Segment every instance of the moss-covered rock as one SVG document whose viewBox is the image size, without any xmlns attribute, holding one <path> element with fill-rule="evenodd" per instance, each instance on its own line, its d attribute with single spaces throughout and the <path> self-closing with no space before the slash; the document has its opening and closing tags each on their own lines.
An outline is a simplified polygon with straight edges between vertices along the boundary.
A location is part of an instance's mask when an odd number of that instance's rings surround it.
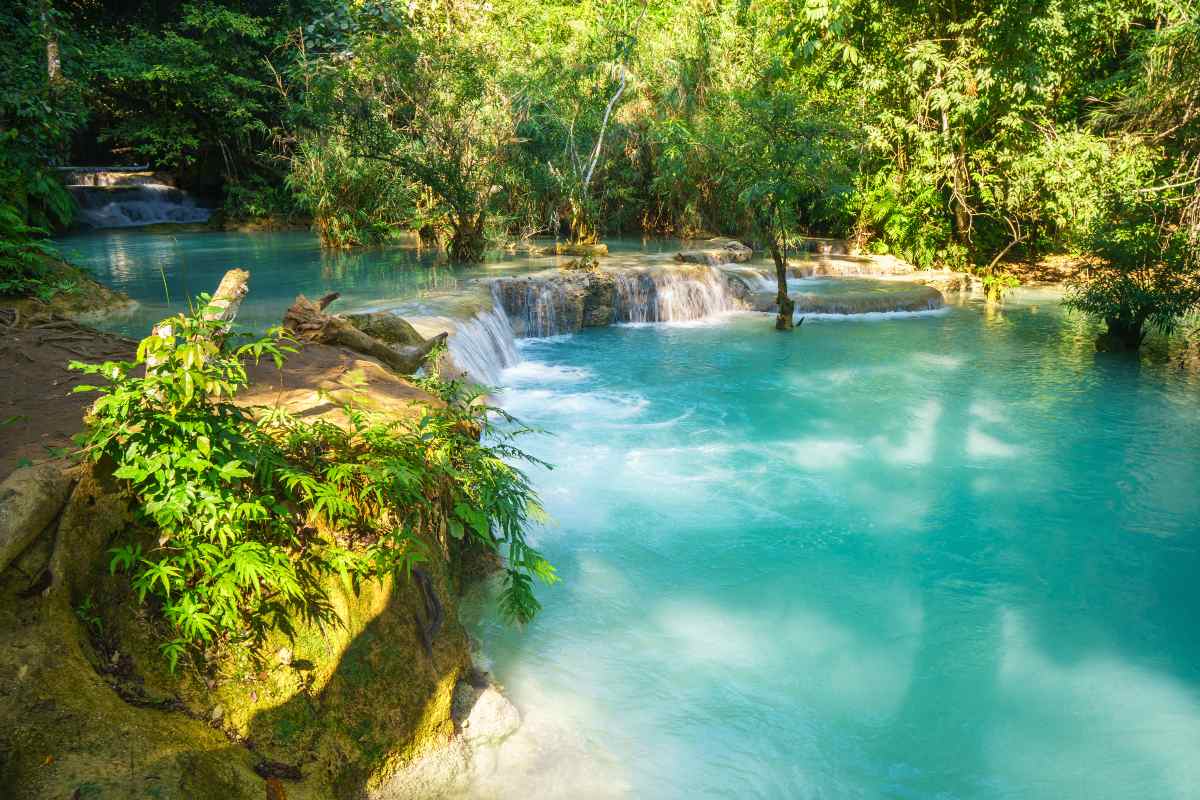
<svg viewBox="0 0 1200 800">
<path fill-rule="evenodd" d="M 135 537 L 153 547 L 153 534 L 135 528 L 128 501 L 104 464 L 83 466 L 60 512 L 0 573 L 0 783 L 6 798 L 209 798 L 262 800 L 269 780 L 289 798 L 358 798 L 453 738 L 452 702 L 456 685 L 469 666 L 468 641 L 457 617 L 456 590 L 464 559 L 443 529 L 421 533 L 428 554 L 420 581 L 405 576 L 353 586 L 331 577 L 325 587 L 339 624 L 323 626 L 302 618 L 274 631 L 260 651 L 212 653 L 205 665 L 185 665 L 172 675 L 159 651 L 158 615 L 136 602 L 126 576 L 109 574 L 107 549 Z M 346 366 L 335 348 L 303 349 L 296 363 L 317 377 Z M 291 389 L 275 388 L 282 403 L 326 402 L 313 385 L 293 375 Z M 380 395 L 376 404 L 402 414 L 395 376 L 388 382 L 369 381 L 357 391 Z M 441 626 L 430 639 L 429 603 L 442 607 Z M 436 402 L 406 383 L 410 401 Z"/>
<path fill-rule="evenodd" d="M 93 320 L 112 315 L 128 314 L 137 307 L 137 303 L 122 293 L 103 286 L 88 273 L 60 259 L 43 256 L 41 269 L 47 289 L 47 296 L 18 298 L 0 297 L 0 308 L 13 308 L 23 317 L 45 317 L 53 314 L 83 321 Z"/>
</svg>

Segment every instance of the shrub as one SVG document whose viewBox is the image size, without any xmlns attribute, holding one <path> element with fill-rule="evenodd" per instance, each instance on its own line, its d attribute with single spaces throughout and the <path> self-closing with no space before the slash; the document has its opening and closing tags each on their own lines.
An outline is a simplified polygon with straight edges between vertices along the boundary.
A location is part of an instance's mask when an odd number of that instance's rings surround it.
<svg viewBox="0 0 1200 800">
<path fill-rule="evenodd" d="M 1098 257 L 1099 263 L 1081 275 L 1073 284 L 1065 302 L 1068 307 L 1105 322 L 1108 330 L 1096 342 L 1102 350 L 1137 350 L 1145 338 L 1147 326 L 1165 334 L 1171 334 L 1185 315 L 1200 306 L 1200 275 L 1193 243 L 1189 241 L 1186 232 L 1165 221 L 1163 210 L 1146 198 L 1135 195 L 1133 200 L 1117 198 L 1110 201 L 1109 212 L 1094 226 L 1087 243 L 1088 249 Z"/>
<path fill-rule="evenodd" d="M 380 418 L 350 404 L 343 406 L 347 425 L 302 421 L 280 410 L 251 409 L 232 402 L 237 392 L 248 384 L 244 361 L 268 357 L 280 365 L 290 346 L 276 333 L 240 344 L 202 309 L 165 320 L 139 346 L 135 361 L 71 366 L 108 380 L 108 385 L 77 388 L 101 393 L 92 410 L 85 451 L 95 460 L 108 455 L 137 500 L 137 517 L 157 535 L 151 547 L 132 541 L 112 550 L 110 570 L 129 572 L 137 597 L 157 609 L 170 633 L 161 649 L 174 670 L 180 657 L 214 647 L 259 646 L 272 627 L 288 631 L 296 614 L 323 624 L 335 621 L 321 581 L 332 574 L 352 582 L 404 575 L 428 555 L 417 533 L 446 527 L 452 537 L 470 537 L 507 557 L 507 584 L 500 600 L 504 614 L 521 623 L 539 610 L 532 592 L 532 577 L 555 581 L 554 569 L 523 540 L 525 519 L 541 514 L 534 492 L 514 462 L 525 458 L 507 435 L 491 429 L 485 407 L 472 404 L 429 410 L 416 422 Z M 481 442 L 474 433 L 482 432 L 492 444 Z"/>
</svg>

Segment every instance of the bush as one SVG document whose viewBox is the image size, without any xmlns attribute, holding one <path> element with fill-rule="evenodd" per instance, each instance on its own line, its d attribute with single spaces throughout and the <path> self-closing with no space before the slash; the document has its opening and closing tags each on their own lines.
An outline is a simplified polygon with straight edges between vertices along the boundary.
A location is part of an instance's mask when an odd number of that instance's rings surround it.
<svg viewBox="0 0 1200 800">
<path fill-rule="evenodd" d="M 321 581 L 332 574 L 353 582 L 405 575 L 428 555 L 417 533 L 445 528 L 457 539 L 470 538 L 507 556 L 507 584 L 501 599 L 503 613 L 521 623 L 538 611 L 531 578 L 554 581 L 554 569 L 524 541 L 523 524 L 542 512 L 524 475 L 510 463 L 526 457 L 506 437 L 490 428 L 486 408 L 472 404 L 428 411 L 414 423 L 379 418 L 351 405 L 343 406 L 348 425 L 302 421 L 280 410 L 251 409 L 232 402 L 247 382 L 244 360 L 269 357 L 279 364 L 290 347 L 276 334 L 237 345 L 222 323 L 205 318 L 205 308 L 165 320 L 138 347 L 136 361 L 71 366 L 109 381 L 107 386 L 80 386 L 77 391 L 99 391 L 86 438 L 86 452 L 94 459 L 109 457 L 137 500 L 137 516 L 156 538 L 145 548 L 135 540 L 112 550 L 110 569 L 129 572 L 139 601 L 152 603 L 170 632 L 162 649 L 173 670 L 181 656 L 214 647 L 259 646 L 271 628 L 290 630 L 294 614 L 323 623 L 335 621 Z M 486 445 L 473 435 L 481 431 L 495 443 Z"/>
<path fill-rule="evenodd" d="M 409 194 L 406 182 L 386 163 L 353 155 L 346 143 L 332 136 L 303 139 L 293 156 L 287 182 L 298 203 L 312 215 L 314 227 L 324 247 L 345 248 L 382 243 L 399 231 L 407 229 L 407 224 L 415 215 L 413 198 Z"/>
<path fill-rule="evenodd" d="M 1072 286 L 1065 302 L 1068 307 L 1105 322 L 1108 330 L 1097 341 L 1098 348 L 1106 350 L 1137 350 L 1145 338 L 1147 326 L 1165 334 L 1171 334 L 1185 315 L 1200 306 L 1200 275 L 1193 243 L 1189 241 L 1185 232 L 1164 221 L 1164 211 L 1144 196 L 1130 200 L 1119 198 L 1110 201 L 1109 211 L 1094 227 L 1087 241 L 1087 249 L 1098 257 L 1099 263 L 1080 276 Z"/>
</svg>

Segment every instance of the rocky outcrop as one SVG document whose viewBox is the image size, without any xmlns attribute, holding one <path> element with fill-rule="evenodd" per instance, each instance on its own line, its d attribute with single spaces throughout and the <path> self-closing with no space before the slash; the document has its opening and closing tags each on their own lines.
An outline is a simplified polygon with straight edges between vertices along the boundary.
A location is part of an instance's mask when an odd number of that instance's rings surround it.
<svg viewBox="0 0 1200 800">
<path fill-rule="evenodd" d="M 15 553 L 0 575 L 0 786 L 6 799 L 154 797 L 168 799 L 361 798 L 477 725 L 481 730 L 510 717 L 491 700 L 473 703 L 466 728 L 455 714 L 456 687 L 471 675 L 467 638 L 457 619 L 456 590 L 466 553 L 443 529 L 419 532 L 429 554 L 421 582 L 405 577 L 353 585 L 331 576 L 324 585 L 341 625 L 323 627 L 302 618 L 272 634 L 258 661 L 247 658 L 215 658 L 203 669 L 169 673 L 158 651 L 160 637 L 123 576 L 109 574 L 107 549 L 139 536 L 153 547 L 149 532 L 135 528 L 128 501 L 102 461 L 65 478 L 20 470 L 4 487 L 20 484 L 22 500 L 5 500 L 6 519 L 35 531 L 9 540 Z M 309 344 L 288 359 L 283 374 L 264 364 L 252 369 L 253 388 L 240 400 L 282 404 L 306 419 L 335 413 L 328 395 L 352 391 L 379 412 L 416 415 L 437 401 L 375 361 L 337 348 Z M 443 614 L 439 631 L 431 640 L 420 622 L 428 612 L 431 592 Z"/>
<path fill-rule="evenodd" d="M 742 263 L 750 260 L 753 255 L 753 249 L 736 240 L 722 237 L 717 237 L 698 243 L 698 247 L 679 251 L 674 258 L 680 262 L 713 265 L 732 263 Z"/>
</svg>

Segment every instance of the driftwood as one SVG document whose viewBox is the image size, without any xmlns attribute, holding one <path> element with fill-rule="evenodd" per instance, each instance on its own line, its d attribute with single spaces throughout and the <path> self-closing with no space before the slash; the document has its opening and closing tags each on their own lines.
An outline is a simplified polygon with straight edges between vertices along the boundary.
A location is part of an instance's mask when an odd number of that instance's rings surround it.
<svg viewBox="0 0 1200 800">
<path fill-rule="evenodd" d="M 283 325 L 293 336 L 303 341 L 342 346 L 357 352 L 376 358 L 394 371 L 403 374 L 413 374 L 424 364 L 426 358 L 435 347 L 445 342 L 448 334 L 442 333 L 419 344 L 404 346 L 393 346 L 357 328 L 349 318 L 324 313 L 324 309 L 338 297 L 338 293 L 332 293 L 314 302 L 300 294 L 284 315 Z"/>
<path fill-rule="evenodd" d="M 231 324 L 238 312 L 241 303 L 248 291 L 249 272 L 242 269 L 232 269 L 225 273 L 204 314 L 205 319 L 212 321 L 220 321 Z"/>
</svg>

